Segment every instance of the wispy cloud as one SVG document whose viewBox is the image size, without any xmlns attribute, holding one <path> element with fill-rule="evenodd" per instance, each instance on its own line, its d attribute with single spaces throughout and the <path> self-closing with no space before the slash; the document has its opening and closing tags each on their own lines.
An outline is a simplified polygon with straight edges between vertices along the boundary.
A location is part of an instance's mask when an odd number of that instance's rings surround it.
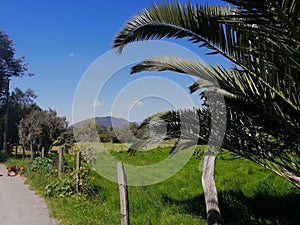
<svg viewBox="0 0 300 225">
<path fill-rule="evenodd" d="M 136 101 L 138 100 L 134 101 L 129 105 L 129 108 L 138 107 L 144 107 L 144 103 L 141 101 Z"/>
<path fill-rule="evenodd" d="M 70 57 L 74 57 L 76 54 L 74 52 L 70 52 L 69 55 Z"/>
<path fill-rule="evenodd" d="M 99 100 L 94 100 L 96 101 L 92 102 L 91 106 L 94 108 L 99 107 L 103 105 Z"/>
</svg>

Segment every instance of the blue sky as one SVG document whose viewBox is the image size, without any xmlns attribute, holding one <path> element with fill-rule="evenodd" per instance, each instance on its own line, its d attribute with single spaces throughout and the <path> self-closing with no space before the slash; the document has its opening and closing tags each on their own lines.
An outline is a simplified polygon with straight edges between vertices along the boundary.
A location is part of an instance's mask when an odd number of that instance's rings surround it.
<svg viewBox="0 0 300 225">
<path fill-rule="evenodd" d="M 154 0 L 142 0 L 124 1 L 120 0 L 108 1 L 92 0 L 88 1 L 80 0 L 69 0 L 65 1 L 57 0 L 11 0 L 1 2 L 0 29 L 5 31 L 14 42 L 17 57 L 25 56 L 30 72 L 34 73 L 34 77 L 14 78 L 11 83 L 11 89 L 18 87 L 24 90 L 30 88 L 34 90 L 37 96 L 37 104 L 44 109 L 51 108 L 56 110 L 60 116 L 66 116 L 69 122 L 72 122 L 72 113 L 74 98 L 78 86 L 88 70 L 96 59 L 104 55 L 111 50 L 112 42 L 115 35 L 130 17 L 151 5 Z M 187 86 L 192 83 L 191 78 L 183 78 L 183 76 L 165 73 L 155 74 L 144 74 L 132 76 L 128 74 L 130 66 L 126 65 L 115 73 L 106 83 L 95 97 L 95 101 L 87 102 L 85 107 L 90 106 L 94 111 L 94 116 L 112 115 L 126 119 L 139 121 L 153 113 L 177 107 L 166 98 L 174 96 L 183 89 L 187 92 Z M 174 90 L 165 88 L 165 92 L 174 93 L 165 97 L 154 96 L 150 93 L 136 95 L 131 93 L 141 93 L 147 89 L 136 80 L 149 76 L 154 78 L 150 80 L 146 80 L 147 84 L 155 90 L 160 82 L 155 85 L 156 77 L 163 77 Z M 200 55 L 205 62 L 214 64 L 221 61 L 219 57 L 206 57 L 203 51 L 184 41 L 175 41 Z M 75 122 L 93 115 L 82 112 L 76 112 L 77 116 Z M 197 95 L 193 95 L 191 100 L 199 104 Z M 207 0 L 203 3 L 220 3 L 218 0 L 211 1 Z M 101 76 L 102 67 L 99 72 L 95 72 L 94 77 Z M 173 81 L 180 86 L 173 87 Z M 188 101 L 182 98 L 183 105 Z M 175 105 L 181 106 L 181 103 L 175 102 Z M 129 89 L 136 92 L 128 92 Z M 106 66 L 110 66 L 109 62 Z"/>
</svg>

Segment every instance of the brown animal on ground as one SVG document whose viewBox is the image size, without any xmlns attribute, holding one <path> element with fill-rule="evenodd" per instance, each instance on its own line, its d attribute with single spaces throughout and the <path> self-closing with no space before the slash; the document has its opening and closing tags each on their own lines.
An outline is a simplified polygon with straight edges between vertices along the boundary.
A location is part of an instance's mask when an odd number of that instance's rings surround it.
<svg viewBox="0 0 300 225">
<path fill-rule="evenodd" d="M 24 166 L 8 166 L 6 167 L 7 171 L 7 176 L 11 176 L 11 172 L 15 172 L 14 173 L 16 177 L 18 175 L 18 171 L 20 171 L 24 170 Z"/>
</svg>

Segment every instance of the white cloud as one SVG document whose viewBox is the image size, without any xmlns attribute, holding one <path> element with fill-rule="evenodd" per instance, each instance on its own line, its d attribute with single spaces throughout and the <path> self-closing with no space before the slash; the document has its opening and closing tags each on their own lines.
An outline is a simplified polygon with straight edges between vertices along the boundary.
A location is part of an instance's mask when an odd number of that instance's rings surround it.
<svg viewBox="0 0 300 225">
<path fill-rule="evenodd" d="M 76 53 L 73 52 L 69 53 L 70 58 L 71 57 L 74 57 L 76 55 L 74 54 Z"/>
<path fill-rule="evenodd" d="M 93 109 L 94 108 L 99 107 L 103 105 L 99 100 L 95 100 L 92 104 Z"/>
<path fill-rule="evenodd" d="M 129 108 L 138 107 L 144 107 L 144 103 L 141 101 L 136 101 L 138 100 L 134 101 L 130 104 Z"/>
</svg>

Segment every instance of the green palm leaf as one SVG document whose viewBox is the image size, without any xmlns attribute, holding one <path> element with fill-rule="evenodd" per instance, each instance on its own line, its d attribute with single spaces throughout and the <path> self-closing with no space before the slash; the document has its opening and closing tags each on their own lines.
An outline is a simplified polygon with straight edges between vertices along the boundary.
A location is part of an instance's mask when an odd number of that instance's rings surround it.
<svg viewBox="0 0 300 225">
<path fill-rule="evenodd" d="M 238 112 L 233 107 L 237 104 L 227 105 L 228 119 L 226 124 L 227 128 L 222 147 L 230 151 L 255 162 L 285 178 L 300 188 L 300 162 L 299 157 L 300 155 L 299 142 L 293 135 L 286 133 L 284 129 L 266 116 L 252 110 L 249 117 L 249 109 L 245 106 L 240 108 Z M 195 144 L 195 140 L 201 144 L 207 144 L 211 137 L 211 114 L 209 108 L 203 107 L 199 109 L 187 109 L 175 111 L 171 111 L 160 114 L 153 124 L 153 118 L 146 119 L 139 129 L 139 136 L 142 140 L 132 145 L 129 151 L 132 155 L 138 149 L 140 149 L 147 145 L 159 142 L 163 139 L 178 139 L 175 145 L 171 150 L 172 155 L 178 151 L 187 149 Z"/>
<path fill-rule="evenodd" d="M 172 37 L 177 38 L 181 38 L 188 37 L 190 41 L 195 43 L 202 42 L 201 47 L 207 47 L 229 59 L 243 70 L 246 76 L 251 77 L 256 86 L 259 83 L 263 83 L 271 93 L 270 94 L 282 99 L 290 109 L 295 111 L 295 113 L 300 114 L 299 90 L 299 74 L 300 56 L 299 45 L 300 41 L 298 24 L 299 12 L 294 10 L 299 8 L 299 1 L 261 1 L 253 1 L 253 4 L 248 1 L 227 1 L 235 4 L 239 7 L 250 4 L 247 8 L 231 10 L 227 7 L 197 6 L 193 6 L 189 3 L 185 5 L 178 3 L 174 3 L 162 5 L 156 5 L 131 19 L 117 35 L 114 41 L 114 46 L 122 50 L 125 45 L 129 43 L 142 40 L 168 38 Z M 282 8 L 286 9 L 280 13 L 279 12 Z M 279 2 L 281 7 L 276 7 Z M 289 6 L 288 10 L 284 6 Z"/>
<path fill-rule="evenodd" d="M 240 100 L 238 105 L 244 104 L 251 105 L 255 110 L 260 110 L 265 114 L 277 121 L 283 126 L 300 139 L 300 131 L 299 116 L 292 111 L 287 110 L 285 102 L 278 101 L 272 95 L 273 92 L 269 92 L 268 86 L 263 83 L 255 83 L 252 78 L 244 75 L 244 72 L 236 69 L 231 70 L 227 70 L 218 66 L 213 67 L 204 65 L 206 64 L 192 60 L 188 60 L 180 58 L 167 56 L 165 57 L 158 57 L 146 60 L 132 67 L 131 73 L 137 73 L 143 71 L 166 71 L 166 70 L 195 76 L 199 78 L 190 88 L 191 92 L 193 92 L 200 89 L 205 92 L 216 92 L 223 95 L 228 98 L 235 98 Z M 239 106 L 238 108 L 235 110 L 239 110 Z"/>
</svg>

